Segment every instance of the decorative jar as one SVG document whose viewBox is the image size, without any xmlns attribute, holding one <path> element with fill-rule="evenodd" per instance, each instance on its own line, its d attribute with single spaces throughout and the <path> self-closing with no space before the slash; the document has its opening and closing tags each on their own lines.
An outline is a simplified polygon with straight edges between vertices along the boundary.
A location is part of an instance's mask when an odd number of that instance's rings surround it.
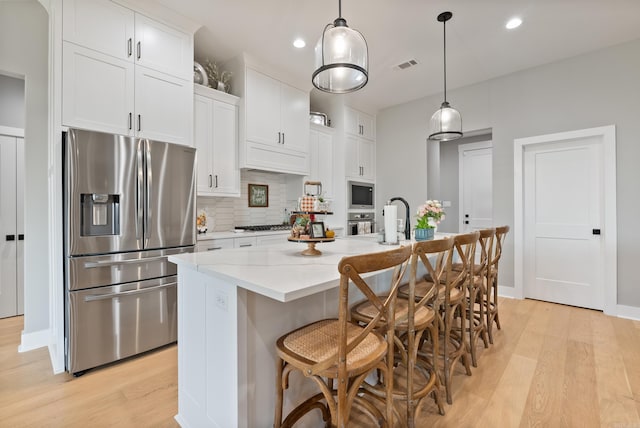
<svg viewBox="0 0 640 428">
<path fill-rule="evenodd" d="M 434 228 L 427 228 L 423 229 L 415 229 L 415 240 L 417 241 L 421 241 L 430 240 L 434 239 Z"/>
</svg>

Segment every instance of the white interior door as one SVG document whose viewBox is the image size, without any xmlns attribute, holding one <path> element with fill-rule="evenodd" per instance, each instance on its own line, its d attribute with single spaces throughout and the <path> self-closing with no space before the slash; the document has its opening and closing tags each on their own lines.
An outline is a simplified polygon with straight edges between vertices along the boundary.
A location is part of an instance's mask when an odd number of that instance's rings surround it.
<svg viewBox="0 0 640 428">
<path fill-rule="evenodd" d="M 0 248 L 0 318 L 17 315 L 17 271 L 16 267 L 17 253 L 16 218 L 16 137 L 0 135 L 0 202 Z"/>
<path fill-rule="evenodd" d="M 491 142 L 464 144 L 459 146 L 460 190 L 460 231 L 464 232 L 493 227 L 492 191 L 492 151 Z"/>
<path fill-rule="evenodd" d="M 595 309 L 603 309 L 604 284 L 603 279 L 603 243 L 600 237 L 603 201 L 602 139 L 595 137 L 585 137 L 558 143 L 533 145 L 525 148 L 523 177 L 524 187 L 524 296 L 543 300 Z"/>
</svg>

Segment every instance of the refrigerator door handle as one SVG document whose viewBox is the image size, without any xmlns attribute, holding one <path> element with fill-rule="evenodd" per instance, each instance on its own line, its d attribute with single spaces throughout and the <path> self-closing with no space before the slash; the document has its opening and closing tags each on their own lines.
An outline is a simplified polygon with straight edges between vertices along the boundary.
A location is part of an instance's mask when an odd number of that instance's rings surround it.
<svg viewBox="0 0 640 428">
<path fill-rule="evenodd" d="M 139 141 L 137 145 L 137 159 L 136 190 L 136 207 L 135 205 L 136 213 L 136 223 L 135 227 L 136 231 L 136 238 L 139 242 L 143 237 L 143 222 L 144 208 L 143 204 L 144 192 L 144 160 L 142 150 L 142 141 Z M 139 247 L 142 248 L 141 244 Z"/>
<path fill-rule="evenodd" d="M 121 297 L 128 296 L 145 293 L 162 289 L 177 285 L 177 282 L 172 282 L 167 284 L 135 290 L 120 292 L 86 296 L 83 301 L 87 302 L 111 299 L 117 297 Z"/>
<path fill-rule="evenodd" d="M 168 258 L 165 256 L 159 256 L 155 257 L 151 257 L 135 259 L 119 260 L 112 261 L 112 260 L 105 261 L 89 262 L 84 262 L 84 267 L 88 269 L 93 268 L 105 267 L 112 266 L 143 263 L 166 260 Z"/>
<path fill-rule="evenodd" d="M 150 193 L 153 185 L 152 163 L 150 146 L 150 142 L 148 140 L 144 140 L 144 145 L 146 153 L 145 169 L 146 175 L 146 179 L 144 217 L 144 247 L 147 247 L 149 242 L 150 236 L 151 219 L 153 215 L 151 208 L 150 198 Z"/>
</svg>

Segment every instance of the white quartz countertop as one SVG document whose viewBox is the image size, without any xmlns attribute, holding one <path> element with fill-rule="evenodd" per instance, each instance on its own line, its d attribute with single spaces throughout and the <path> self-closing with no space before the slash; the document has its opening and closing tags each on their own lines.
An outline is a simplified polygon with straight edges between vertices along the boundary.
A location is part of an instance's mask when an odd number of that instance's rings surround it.
<svg viewBox="0 0 640 428">
<path fill-rule="evenodd" d="M 281 244 L 229 249 L 224 251 L 191 253 L 169 256 L 169 261 L 177 264 L 180 269 L 193 269 L 210 276 L 219 278 L 251 291 L 282 302 L 287 302 L 339 286 L 338 262 L 345 256 L 385 251 L 398 246 L 381 245 L 376 242 L 376 235 L 372 235 L 367 239 L 337 239 L 333 242 L 321 243 L 315 247 L 323 253 L 319 256 L 303 256 L 300 252 L 306 248 L 306 243 L 285 242 Z M 411 241 L 403 241 L 400 245 L 409 245 Z"/>
</svg>

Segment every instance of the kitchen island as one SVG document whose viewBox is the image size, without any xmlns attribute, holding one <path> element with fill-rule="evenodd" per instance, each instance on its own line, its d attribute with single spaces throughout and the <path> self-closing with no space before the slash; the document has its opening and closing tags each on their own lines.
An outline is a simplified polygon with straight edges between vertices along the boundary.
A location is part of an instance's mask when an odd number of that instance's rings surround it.
<svg viewBox="0 0 640 428">
<path fill-rule="evenodd" d="M 285 242 L 267 247 L 254 247 L 170 256 L 169 260 L 178 265 L 178 354 L 179 412 L 176 419 L 182 427 L 267 427 L 273 425 L 276 359 L 275 342 L 281 335 L 305 324 L 327 317 L 337 317 L 339 279 L 338 264 L 343 256 L 385 251 L 396 247 L 379 245 L 374 234 L 370 239 L 338 239 L 334 242 L 321 244 L 322 255 L 315 257 L 301 256 L 299 244 Z M 289 389 L 285 395 L 285 415 L 303 397 L 307 397 L 316 387 L 301 376 L 291 375 Z M 379 292 L 388 287 L 390 271 L 374 277 L 374 286 Z M 301 421 L 303 426 L 319 426 L 321 418 L 314 412 Z"/>
</svg>

